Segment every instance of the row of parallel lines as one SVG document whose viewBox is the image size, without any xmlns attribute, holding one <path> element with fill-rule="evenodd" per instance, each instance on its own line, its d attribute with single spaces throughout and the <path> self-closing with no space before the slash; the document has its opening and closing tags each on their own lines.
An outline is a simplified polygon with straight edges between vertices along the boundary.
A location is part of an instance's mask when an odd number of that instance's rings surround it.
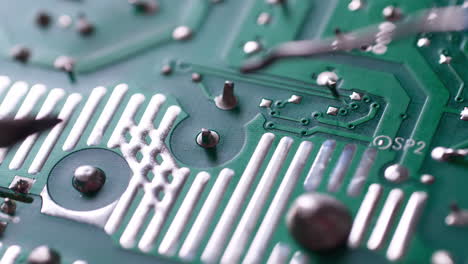
<svg viewBox="0 0 468 264">
<path fill-rule="evenodd" d="M 268 163 L 244 211 L 242 209 L 257 175 L 262 167 L 275 138 L 274 134 L 266 133 L 261 138 L 225 207 L 219 208 L 234 172 L 227 168 L 221 171 L 200 210 L 197 216 L 193 216 L 193 212 L 209 179 L 209 175 L 203 172 L 198 174 L 181 203 L 158 248 L 158 253 L 167 256 L 175 256 L 179 248 L 178 256 L 184 260 L 191 261 L 196 257 L 206 238 L 208 241 L 200 256 L 204 263 L 238 263 L 245 253 L 244 263 L 256 263 L 262 260 L 266 252 L 270 240 L 286 208 L 287 204 L 312 150 L 312 143 L 307 141 L 301 143 L 295 153 L 278 188 L 274 193 L 272 202 L 267 206 L 265 217 L 261 218 L 261 213 L 266 206 L 270 195 L 292 147 L 293 141 L 289 136 L 281 138 Z M 207 232 L 217 211 L 222 213 L 215 226 L 214 230 L 208 238 Z M 254 230 L 258 222 L 261 226 L 255 234 Z M 188 228 L 187 224 L 194 218 L 192 226 Z M 182 235 L 184 231 L 188 233 L 184 240 Z M 250 247 L 248 242 L 252 240 Z M 299 260 L 299 256 L 293 259 Z"/>
<path fill-rule="evenodd" d="M 48 117 L 53 115 L 56 108 L 60 107 L 61 102 L 63 103 L 57 117 L 63 121 L 50 130 L 39 148 L 28 169 L 28 173 L 33 174 L 40 172 L 68 123 L 82 100 L 81 94 L 74 93 L 67 96 L 64 90 L 60 88 L 55 88 L 48 91 L 46 87 L 41 84 L 37 84 L 30 87 L 27 83 L 20 81 L 12 83 L 8 77 L 4 76 L 0 76 L 0 95 L 7 92 L 0 105 L 0 120 L 13 116 L 14 119 L 21 119 L 30 116 L 34 108 L 41 102 L 42 98 L 46 95 L 38 112 L 35 118 L 40 119 Z M 79 141 L 89 123 L 96 111 L 95 111 L 107 92 L 106 88 L 102 87 L 97 87 L 93 89 L 66 139 L 62 148 L 63 151 L 70 151 L 74 149 Z M 116 86 L 101 114 L 87 141 L 88 145 L 98 145 L 101 140 L 128 88 L 124 83 Z M 22 168 L 30 153 L 39 137 L 39 132 L 29 136 L 24 140 L 19 145 L 9 164 L 9 169 L 16 170 Z M 4 162 L 9 152 L 9 148 L 0 148 L 0 163 Z"/>
<path fill-rule="evenodd" d="M 269 264 L 306 264 L 310 263 L 310 261 L 306 254 L 300 251 L 296 251 L 290 258 L 291 250 L 287 245 L 280 242 L 275 245 L 266 263 Z"/>
<path fill-rule="evenodd" d="M 411 194 L 402 213 L 389 244 L 387 250 L 387 258 L 393 261 L 401 259 L 404 255 L 408 247 L 427 199 L 427 193 L 420 191 L 416 191 Z M 393 226 L 395 222 L 404 199 L 404 192 L 400 189 L 396 188 L 391 190 L 388 194 L 367 242 L 367 248 L 371 250 L 377 250 L 382 248 L 391 232 Z M 359 247 L 365 237 L 367 231 L 371 227 L 371 223 L 383 194 L 383 187 L 378 184 L 371 184 L 367 192 L 355 217 L 351 231 L 348 240 L 348 244 L 351 248 L 355 248 Z"/>
<path fill-rule="evenodd" d="M 333 154 L 337 151 L 337 144 L 335 140 L 326 140 L 321 146 L 309 171 L 304 182 L 304 189 L 307 191 L 316 191 L 320 186 L 331 163 Z M 355 144 L 346 144 L 343 149 L 340 150 L 341 154 L 339 156 L 337 161 L 333 163 L 333 167 L 330 173 L 326 189 L 330 192 L 338 192 L 345 181 L 345 177 L 348 173 L 355 156 L 357 148 Z M 347 194 L 351 196 L 356 196 L 360 194 L 365 184 L 376 157 L 377 151 L 375 148 L 369 148 L 364 151 L 353 175 L 349 182 L 347 189 Z"/>
</svg>

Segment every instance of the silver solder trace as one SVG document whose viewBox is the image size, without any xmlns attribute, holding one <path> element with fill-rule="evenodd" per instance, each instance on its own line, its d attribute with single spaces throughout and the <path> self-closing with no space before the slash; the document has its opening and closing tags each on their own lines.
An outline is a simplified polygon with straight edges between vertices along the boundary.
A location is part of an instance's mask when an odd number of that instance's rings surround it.
<svg viewBox="0 0 468 264">
<path fill-rule="evenodd" d="M 265 57 L 249 59 L 246 64 L 241 67 L 241 71 L 245 73 L 257 71 L 271 64 L 277 60 L 290 57 L 307 57 L 316 55 L 341 51 L 349 51 L 376 44 L 382 36 L 382 25 L 390 25 L 391 28 L 386 27 L 385 32 L 385 37 L 394 40 L 402 38 L 420 33 L 439 32 L 462 31 L 468 29 L 468 2 L 465 2 L 463 5 L 429 9 L 423 11 L 400 22 L 384 22 L 379 25 L 374 25 L 348 33 L 339 32 L 333 37 L 327 38 L 320 40 L 304 40 L 287 42 L 274 47 Z M 392 10 L 387 10 L 389 17 Z M 376 54 L 380 54 L 377 50 Z"/>
</svg>

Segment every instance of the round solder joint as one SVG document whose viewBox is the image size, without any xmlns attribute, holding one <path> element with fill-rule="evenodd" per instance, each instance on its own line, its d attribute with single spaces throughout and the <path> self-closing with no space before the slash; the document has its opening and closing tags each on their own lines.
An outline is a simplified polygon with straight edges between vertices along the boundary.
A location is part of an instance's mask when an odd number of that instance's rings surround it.
<svg viewBox="0 0 468 264">
<path fill-rule="evenodd" d="M 55 250 L 47 246 L 42 246 L 37 247 L 33 250 L 32 250 L 27 259 L 27 263 L 30 264 L 57 264 L 61 263 L 61 258 L 58 252 Z"/>
<path fill-rule="evenodd" d="M 337 83 L 339 79 L 338 75 L 334 72 L 328 71 L 324 71 L 326 72 L 321 72 L 317 77 L 317 84 L 320 86 L 325 86 L 332 87 L 336 86 Z"/>
<path fill-rule="evenodd" d="M 0 206 L 0 211 L 4 213 L 12 216 L 15 215 L 16 211 L 16 203 L 15 201 L 10 199 L 11 198 L 5 198 L 3 202 Z"/>
<path fill-rule="evenodd" d="M 85 195 L 92 195 L 99 191 L 103 186 L 106 180 L 105 173 L 99 168 L 87 165 L 82 165 L 75 169 L 75 170 L 72 182 L 73 185 L 76 190 Z"/>
<path fill-rule="evenodd" d="M 197 136 L 196 141 L 198 145 L 204 148 L 214 148 L 219 142 L 219 135 L 217 132 L 204 128 L 202 128 L 200 133 Z"/>
<path fill-rule="evenodd" d="M 294 239 L 300 243 L 303 247 L 313 251 L 318 251 L 322 252 L 336 249 L 345 244 L 351 229 L 352 223 L 352 217 L 347 207 L 336 199 L 326 194 L 312 193 L 308 193 L 300 196 L 295 200 L 287 215 L 287 226 Z"/>
<path fill-rule="evenodd" d="M 237 98 L 234 93 L 234 82 L 230 81 L 225 81 L 222 94 L 218 96 L 216 96 L 214 100 L 217 107 L 222 110 L 231 110 L 235 108 L 238 104 L 238 102 Z"/>
<path fill-rule="evenodd" d="M 387 180 L 394 183 L 400 183 L 408 179 L 409 175 L 409 172 L 407 168 L 399 164 L 393 164 L 385 169 L 384 175 Z"/>
</svg>

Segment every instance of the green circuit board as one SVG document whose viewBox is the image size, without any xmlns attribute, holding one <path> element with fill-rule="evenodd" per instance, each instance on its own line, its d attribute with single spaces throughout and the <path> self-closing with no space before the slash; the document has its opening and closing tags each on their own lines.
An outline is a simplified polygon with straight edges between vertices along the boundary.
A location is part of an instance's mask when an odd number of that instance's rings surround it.
<svg viewBox="0 0 468 264">
<path fill-rule="evenodd" d="M 50 130 L 30 136 L 10 148 L 0 148 L 0 211 L 8 215 L 0 215 L 0 263 L 279 263 L 426 263 L 445 264 L 466 262 L 468 237 L 468 102 L 468 36 L 467 32 L 425 33 L 361 49 L 306 58 L 285 59 L 255 73 L 241 73 L 240 67 L 251 58 L 264 55 L 277 45 L 293 40 L 320 39 L 368 26 L 406 18 L 424 9 L 463 4 L 461 0 L 176 0 L 97 1 L 75 0 L 6 0 L 0 8 L 0 119 L 57 116 L 63 121 Z M 299 198 L 309 198 L 321 206 L 314 194 L 329 199 L 333 210 L 351 217 L 307 220 L 307 225 L 294 224 L 302 210 Z M 87 196 L 76 187 L 77 172 L 84 166 L 95 169 L 106 179 L 99 191 Z M 322 248 L 340 236 L 345 237 L 335 245 Z M 391 9 L 398 14 L 391 17 L 385 12 Z M 49 260 L 32 260 L 39 255 Z"/>
</svg>

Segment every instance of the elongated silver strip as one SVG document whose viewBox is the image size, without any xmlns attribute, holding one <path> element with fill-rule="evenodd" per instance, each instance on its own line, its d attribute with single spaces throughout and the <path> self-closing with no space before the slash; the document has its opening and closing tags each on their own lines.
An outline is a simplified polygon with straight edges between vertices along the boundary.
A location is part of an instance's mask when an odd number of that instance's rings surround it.
<svg viewBox="0 0 468 264">
<path fill-rule="evenodd" d="M 212 235 L 209 240 L 207 245 L 202 254 L 201 258 L 204 262 L 211 263 L 217 262 L 221 256 L 222 250 L 225 246 L 228 236 L 232 229 L 237 218 L 240 213 L 240 209 L 244 202 L 252 184 L 270 148 L 275 136 L 271 133 L 265 133 L 260 140 L 254 152 L 229 201 Z"/>
<path fill-rule="evenodd" d="M 244 259 L 243 263 L 260 263 L 264 255 L 269 242 L 276 229 L 277 226 L 283 214 L 290 197 L 307 161 L 313 146 L 312 142 L 304 141 L 300 145 L 273 199 L 250 247 Z"/>
<path fill-rule="evenodd" d="M 4 91 L 10 86 L 11 82 L 10 78 L 6 76 L 0 76 L 0 95 L 3 94 Z"/>
<path fill-rule="evenodd" d="M 289 264 L 309 264 L 310 262 L 309 258 L 306 255 L 299 251 L 296 251 L 290 261 Z"/>
<path fill-rule="evenodd" d="M 266 203 L 272 188 L 282 168 L 293 142 L 293 139 L 284 136 L 280 141 L 260 181 L 257 186 L 255 191 L 229 243 L 221 260 L 221 263 L 238 263 L 248 243 L 247 243 L 253 232 L 265 204 Z"/>
<path fill-rule="evenodd" d="M 26 118 L 30 114 L 41 97 L 45 94 L 46 90 L 47 90 L 45 86 L 41 84 L 37 84 L 32 86 L 17 113 L 15 117 L 15 119 L 19 119 Z"/>
<path fill-rule="evenodd" d="M 63 130 L 67 124 L 73 113 L 75 109 L 81 100 L 82 96 L 76 93 L 69 95 L 61 111 L 57 117 L 63 121 L 54 126 L 44 141 L 41 147 L 38 151 L 31 165 L 28 170 L 28 173 L 35 174 L 39 172 L 42 168 L 49 155 L 56 143 Z"/>
<path fill-rule="evenodd" d="M 141 183 L 137 178 L 133 176 L 129 183 L 127 188 L 120 198 L 117 204 L 109 218 L 106 223 L 104 227 L 105 232 L 110 235 L 116 232 L 127 212 L 137 193 Z"/>
<path fill-rule="evenodd" d="M 176 121 L 176 120 L 181 112 L 182 111 L 180 107 L 175 105 L 171 105 L 166 111 L 157 129 L 158 130 L 153 130 L 149 132 L 149 135 L 152 140 L 152 145 L 159 145 L 161 150 L 160 154 L 162 157 L 165 163 L 169 164 L 173 169 L 178 167 L 177 163 L 172 155 L 164 143 L 166 138 Z M 156 112 L 160 108 L 155 108 Z"/>
<path fill-rule="evenodd" d="M 89 264 L 85 261 L 81 260 L 77 260 L 72 263 L 73 264 Z"/>
<path fill-rule="evenodd" d="M 279 244 L 276 244 L 271 253 L 266 263 L 269 264 L 286 264 L 289 258 L 290 250 L 290 248 L 286 245 L 281 243 L 277 243 Z"/>
<path fill-rule="evenodd" d="M 160 254 L 168 256 L 172 256 L 176 253 L 177 247 L 179 244 L 180 237 L 182 233 L 187 225 L 199 199 L 207 183 L 210 178 L 209 174 L 205 172 L 200 172 L 196 177 L 191 187 L 181 205 L 162 241 L 158 250 Z"/>
<path fill-rule="evenodd" d="M 133 123 L 133 119 L 140 106 L 145 99 L 144 95 L 140 94 L 134 94 L 130 99 L 123 113 L 107 144 L 107 148 L 115 148 L 120 146 L 122 138 L 122 134 L 124 134 L 125 130 L 129 128 L 129 126 Z"/>
<path fill-rule="evenodd" d="M 128 89 L 128 85 L 124 84 L 118 84 L 114 89 L 101 114 L 88 139 L 87 143 L 89 146 L 93 145 L 97 145 L 100 143 L 103 136 L 119 106 Z"/>
<path fill-rule="evenodd" d="M 336 146 L 336 141 L 332 140 L 326 140 L 322 145 L 307 176 L 304 182 L 304 187 L 306 191 L 311 191 L 316 190 L 319 186 L 322 180 L 325 171 L 327 167 L 330 160 L 332 154 Z"/>
<path fill-rule="evenodd" d="M 328 191 L 333 192 L 337 192 L 341 186 L 345 176 L 352 161 L 356 149 L 356 145 L 352 144 L 347 144 L 344 148 L 330 176 L 328 184 Z"/>
<path fill-rule="evenodd" d="M 167 110 L 166 113 L 161 121 L 159 126 L 157 130 L 158 137 L 164 141 L 171 129 L 181 111 L 180 107 L 175 105 L 171 105 Z M 153 137 L 155 136 L 151 135 L 149 135 Z"/>
<path fill-rule="evenodd" d="M 140 128 L 141 127 L 147 127 L 152 124 L 161 107 L 165 102 L 166 101 L 166 97 L 164 95 L 160 94 L 155 94 L 151 99 L 139 123 Z M 161 120 L 161 124 L 164 128 L 166 125 Z M 171 124 L 170 129 L 172 126 Z"/>
<path fill-rule="evenodd" d="M 37 139 L 40 133 L 36 133 L 27 137 L 20 146 L 16 152 L 15 155 L 9 165 L 9 169 L 13 170 L 18 169 L 22 166 L 26 158 Z M 41 119 L 51 115 L 58 102 L 63 98 L 65 94 L 64 90 L 59 88 L 55 88 L 50 91 L 36 117 L 36 119 Z"/>
<path fill-rule="evenodd" d="M 413 234 L 420 216 L 421 216 L 425 204 L 427 199 L 427 192 L 414 192 L 410 197 L 401 217 L 398 225 L 395 231 L 391 241 L 387 250 L 387 258 L 392 261 L 400 260 L 404 255 L 409 245 L 410 240 Z"/>
<path fill-rule="evenodd" d="M 377 153 L 377 149 L 373 148 L 368 148 L 364 153 L 354 175 L 349 184 L 347 191 L 348 195 L 352 196 L 356 196 L 360 194 L 365 183 L 367 179 L 371 168 L 374 163 Z"/>
<path fill-rule="evenodd" d="M 359 246 L 361 242 L 368 227 L 369 223 L 372 218 L 378 202 L 381 196 L 382 192 L 382 186 L 378 184 L 373 184 L 369 186 L 368 190 L 354 219 L 352 228 L 350 234 L 348 238 L 348 247 L 355 248 Z"/>
<path fill-rule="evenodd" d="M 94 114 L 97 107 L 107 91 L 105 87 L 95 87 L 89 96 L 87 101 L 83 107 L 81 112 L 79 116 L 71 130 L 62 148 L 64 152 L 65 151 L 71 151 L 76 145 L 80 139 L 90 120 Z"/>
<path fill-rule="evenodd" d="M 21 247 L 17 245 L 14 245 L 7 248 L 0 261 L 0 264 L 14 264 L 19 256 L 19 255 L 21 252 Z"/>
<path fill-rule="evenodd" d="M 15 120 L 26 118 L 32 111 L 39 100 L 46 91 L 46 87 L 45 86 L 40 84 L 35 84 L 37 85 L 32 86 L 25 99 L 23 102 L 14 118 Z M 7 148 L 0 148 L 0 164 L 3 163 L 4 159 L 5 159 L 9 149 Z"/>
<path fill-rule="evenodd" d="M 197 217 L 179 252 L 179 257 L 185 260 L 189 261 L 193 259 L 208 228 L 211 223 L 214 216 L 224 195 L 230 181 L 234 175 L 234 171 L 230 169 L 224 168 L 220 173 L 215 183 Z"/>
<path fill-rule="evenodd" d="M 391 227 L 395 217 L 402 202 L 404 195 L 403 191 L 400 189 L 393 189 L 389 194 L 378 218 L 372 233 L 368 241 L 367 246 L 370 250 L 376 250 L 380 248 L 383 244 L 388 233 Z"/>
<path fill-rule="evenodd" d="M 28 84 L 26 82 L 18 81 L 20 82 L 15 82 L 10 88 L 0 106 L 0 119 L 3 119 L 9 117 L 13 112 L 18 104 L 27 92 L 29 88 Z"/>
</svg>

